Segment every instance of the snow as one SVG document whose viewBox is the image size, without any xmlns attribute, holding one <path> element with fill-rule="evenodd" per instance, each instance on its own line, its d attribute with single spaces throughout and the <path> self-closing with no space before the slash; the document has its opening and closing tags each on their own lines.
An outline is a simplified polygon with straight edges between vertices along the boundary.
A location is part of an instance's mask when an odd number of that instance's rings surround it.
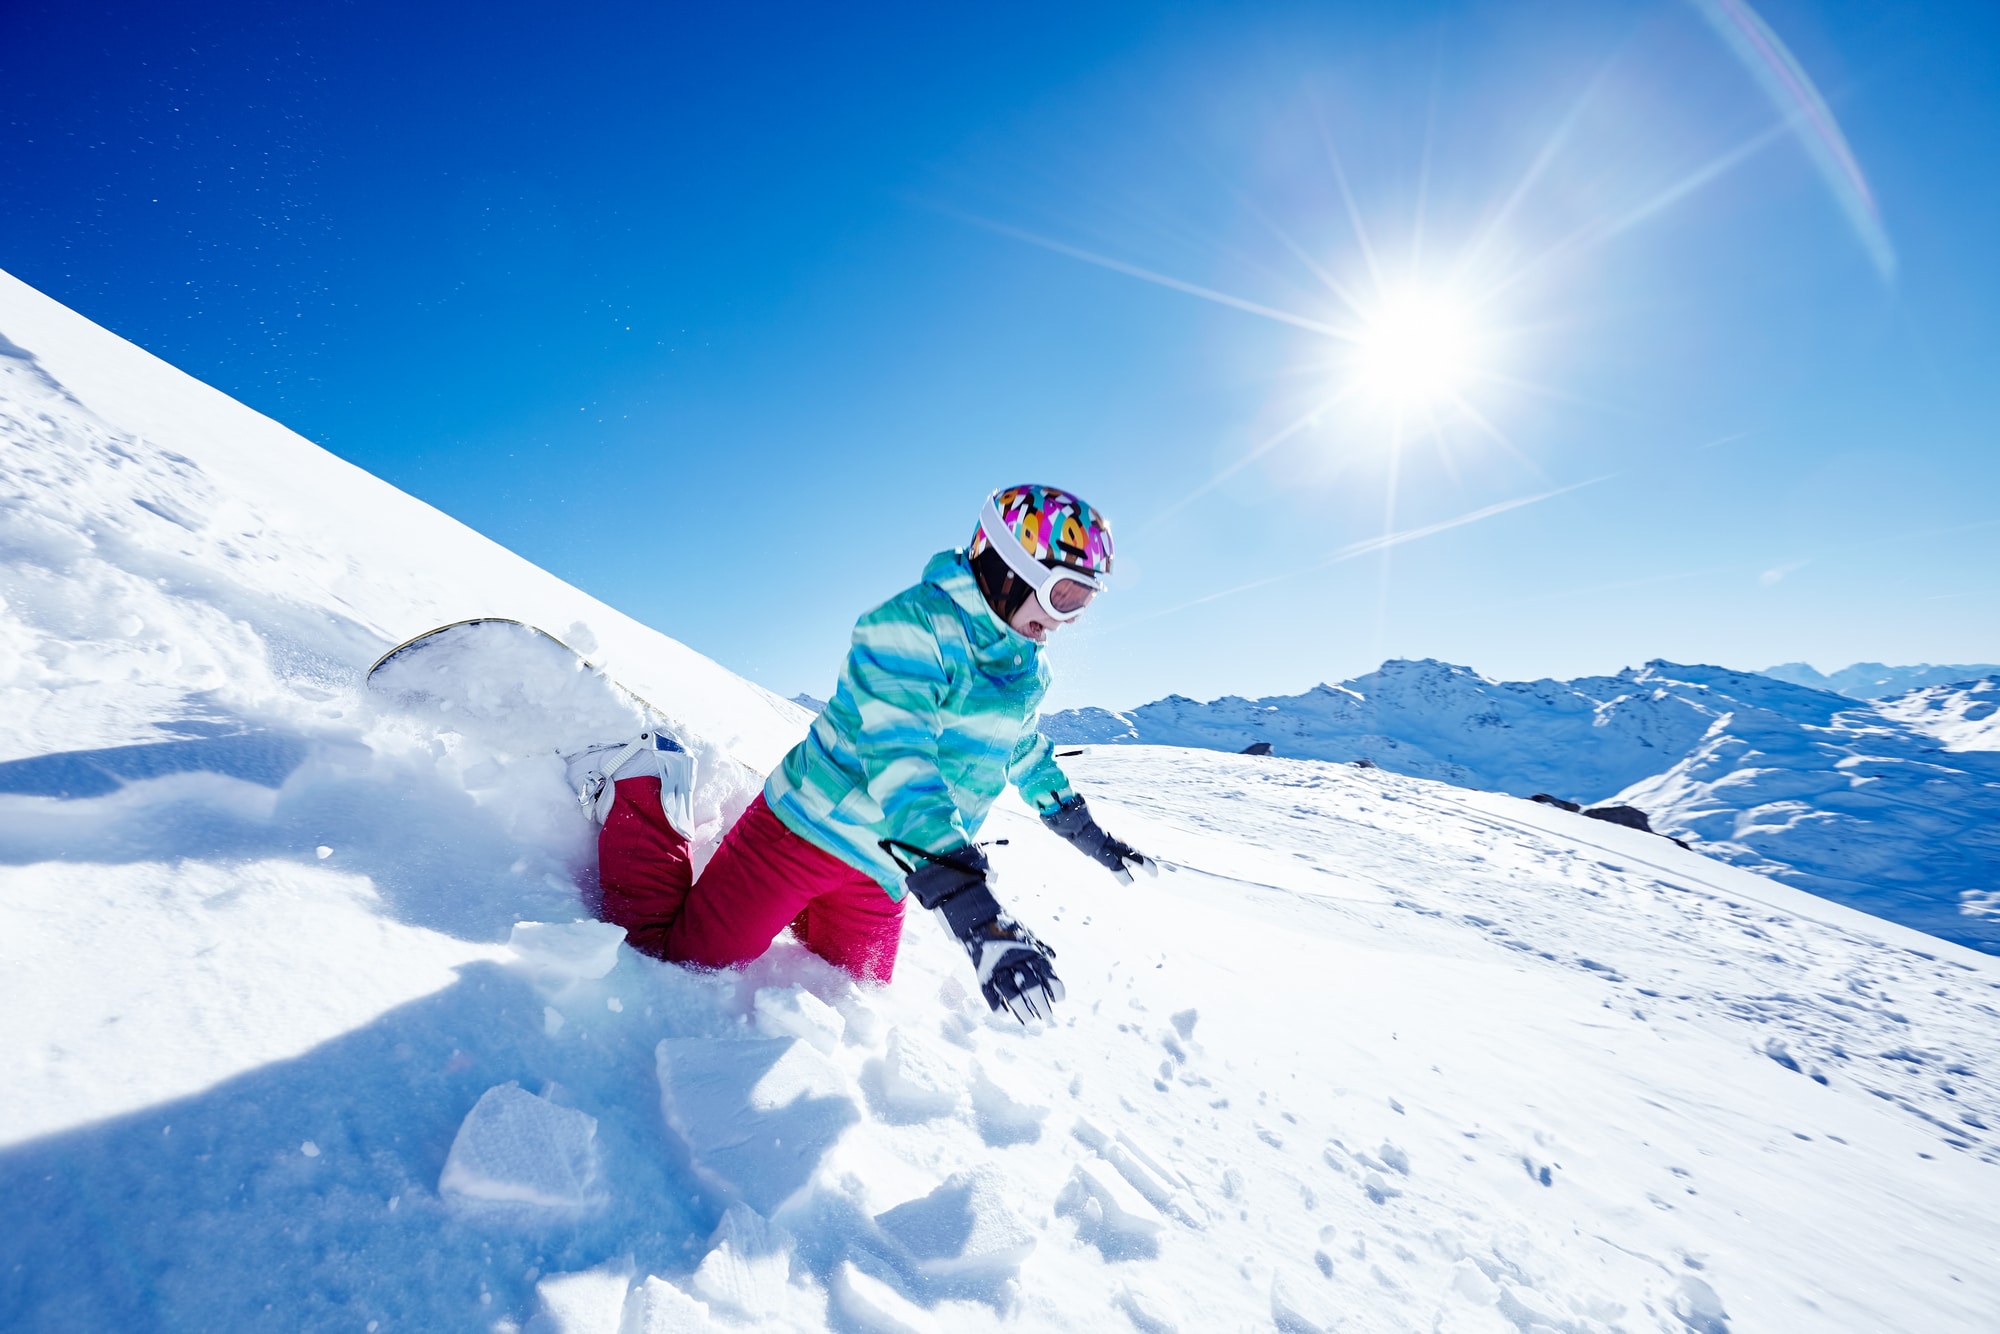
<svg viewBox="0 0 2000 1334">
<path fill-rule="evenodd" d="M 619 947 L 624 941 L 624 929 L 593 919 L 561 924 L 517 922 L 510 932 L 508 946 L 531 972 L 559 983 L 602 979 L 616 965 Z"/>
<path fill-rule="evenodd" d="M 529 1334 L 585 1334 L 599 1330 L 618 1330 L 623 1320 L 633 1278 L 629 1265 L 614 1263 L 586 1271 L 549 1276 L 537 1283 L 538 1312 L 528 1326 Z"/>
<path fill-rule="evenodd" d="M 884 1056 L 863 1068 L 863 1088 L 877 1117 L 891 1123 L 913 1124 L 948 1115 L 958 1107 L 968 1091 L 964 1065 L 939 1044 L 925 1039 L 920 1034 L 893 1027 L 886 1036 Z"/>
<path fill-rule="evenodd" d="M 691 1170 L 717 1197 L 745 1204 L 767 1218 L 807 1189 L 824 1155 L 860 1116 L 850 1083 L 838 1066 L 798 1039 L 749 1039 L 727 1042 L 693 1037 L 663 1039 L 655 1049 L 663 1120 L 687 1153 Z"/>
<path fill-rule="evenodd" d="M 1173 697 L 1121 714 L 1089 709 L 1048 716 L 1043 726 L 1057 742 L 1196 746 L 1235 752 L 1262 741 L 1277 755 L 1369 763 L 1394 772 L 1522 796 L 1546 793 L 1591 804 L 1629 804 L 1647 812 L 1656 831 L 1686 840 L 1707 854 L 1978 949 L 2000 952 L 2000 846 L 1989 833 L 2000 822 L 2000 724 L 1992 719 L 2000 678 L 1930 687 L 1891 699 L 1866 702 L 1759 674 L 1656 661 L 1614 676 L 1501 683 L 1459 666 L 1427 660 L 1386 662 L 1378 672 L 1296 696 L 1199 702 Z"/>
<path fill-rule="evenodd" d="M 599 1183 L 595 1118 L 528 1093 L 512 1082 L 487 1090 L 467 1114 L 449 1150 L 438 1188 L 439 1196 L 455 1207 L 524 1206 L 524 1212 L 564 1212 L 590 1207 Z"/>
<path fill-rule="evenodd" d="M 77 857 L 0 835 L 0 992 L 7 1016 L 6 1079 L 0 1086 L 0 1150 L 88 1121 L 114 1117 L 198 1093 L 238 1073 L 296 1058 L 410 1002 L 451 986 L 465 965 L 501 957 L 497 948 L 396 919 L 365 876 L 254 853 L 205 859 L 110 856 L 83 840 Z M 199 816 L 198 803 L 167 797 L 168 810 Z"/>
<path fill-rule="evenodd" d="M 474 737 L 494 748 L 525 755 L 560 751 L 579 737 L 632 737 L 644 729 L 647 721 L 643 708 L 608 689 L 600 674 L 586 670 L 576 655 L 554 639 L 499 619 L 458 626 L 453 634 L 426 638 L 421 646 L 390 654 L 370 673 L 373 688 L 390 694 L 404 710 L 435 712 L 458 734 Z"/>
<path fill-rule="evenodd" d="M 2000 669 L 1981 679 L 1916 689 L 1877 704 L 1878 711 L 1940 741 L 1947 751 L 2000 751 Z"/>
<path fill-rule="evenodd" d="M 621 1334 L 707 1334 L 716 1328 L 709 1318 L 707 1305 L 658 1277 L 648 1276 L 640 1286 L 629 1289 L 620 1309 L 622 1324 L 617 1327 Z M 608 1310 L 596 1327 L 601 1330 L 611 1325 Z M 579 1321 L 579 1334 L 584 1328 Z"/>
<path fill-rule="evenodd" d="M 1821 722 L 1800 722 L 1779 712 L 1741 704 L 1663 774 L 1628 787 L 1618 798 L 1651 813 L 1656 827 L 1692 841 L 1703 851 L 1808 890 L 1991 952 L 2000 952 L 2000 913 L 1993 904 L 2000 877 L 2000 752 L 1977 749 L 1977 722 L 1963 732 L 1975 745 L 1940 746 L 1939 730 L 1952 735 L 1954 717 L 1948 705 L 1911 719 L 1919 706 L 1891 702 L 1837 712 Z M 1977 704 L 1956 715 L 1978 714 Z"/>
<path fill-rule="evenodd" d="M 1078 1240 L 1096 1248 L 1107 1261 L 1157 1258 L 1166 1221 L 1135 1187 L 1104 1163 L 1084 1162 L 1074 1166 L 1071 1179 L 1053 1203 L 1055 1216 L 1074 1218 Z"/>
<path fill-rule="evenodd" d="M 1070 996 L 1052 1024 L 1014 1025 L 969 995 L 963 951 L 913 914 L 893 985 L 859 985 L 785 939 L 744 971 L 709 975 L 641 958 L 586 918 L 590 834 L 550 757 L 363 693 L 357 677 L 387 647 L 433 624 L 475 614 L 518 616 L 586 648 L 717 757 L 700 780 L 712 840 L 752 773 L 798 735 L 806 716 L 3 278 L 0 332 L 34 356 L 0 356 L 0 1005 L 0 1326 L 32 1331 L 180 1328 L 656 1334 L 737 1330 L 1986 1330 L 1999 1303 L 2000 963 L 1650 836 L 1517 799 L 1374 768 L 1146 745 L 1099 746 L 1066 763 L 1108 827 L 1172 865 L 1158 879 L 1122 887 L 1006 799 L 990 824 L 1008 906 L 1055 947 Z"/>
<path fill-rule="evenodd" d="M 757 1028 L 768 1037 L 793 1037 L 803 1039 L 823 1054 L 831 1054 L 843 1038 L 846 1028 L 846 1018 L 799 984 L 784 988 L 772 987 L 760 988 L 753 1003 Z"/>
</svg>

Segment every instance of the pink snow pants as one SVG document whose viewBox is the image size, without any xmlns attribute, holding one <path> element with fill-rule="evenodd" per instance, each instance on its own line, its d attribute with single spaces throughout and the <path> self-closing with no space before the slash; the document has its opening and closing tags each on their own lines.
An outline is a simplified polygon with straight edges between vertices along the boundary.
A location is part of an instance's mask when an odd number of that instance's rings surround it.
<svg viewBox="0 0 2000 1334">
<path fill-rule="evenodd" d="M 761 792 L 727 834 L 697 882 L 693 876 L 688 841 L 664 819 L 657 777 L 637 777 L 618 781 L 615 801 L 599 837 L 603 919 L 624 928 L 634 949 L 670 961 L 722 969 L 760 957 L 788 924 L 808 949 L 860 979 L 885 982 L 891 978 L 900 940 L 903 907 L 874 880 L 794 833 L 769 810 Z"/>
</svg>

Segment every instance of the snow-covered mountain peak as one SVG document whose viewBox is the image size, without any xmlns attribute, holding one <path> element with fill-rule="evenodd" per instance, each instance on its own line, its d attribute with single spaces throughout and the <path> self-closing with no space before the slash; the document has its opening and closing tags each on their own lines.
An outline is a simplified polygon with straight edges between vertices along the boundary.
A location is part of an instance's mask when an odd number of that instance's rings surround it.
<svg viewBox="0 0 2000 1334">
<path fill-rule="evenodd" d="M 1747 705 L 1772 712 L 1801 724 L 1827 726 L 1837 714 L 1856 709 L 1857 701 L 1831 691 L 1772 678 L 1760 673 L 1748 672 L 1707 664 L 1682 664 L 1654 658 L 1639 669 L 1626 669 L 1616 678 L 1656 690 L 1689 692 L 1700 691 L 1717 701 L 1717 712 Z"/>
</svg>

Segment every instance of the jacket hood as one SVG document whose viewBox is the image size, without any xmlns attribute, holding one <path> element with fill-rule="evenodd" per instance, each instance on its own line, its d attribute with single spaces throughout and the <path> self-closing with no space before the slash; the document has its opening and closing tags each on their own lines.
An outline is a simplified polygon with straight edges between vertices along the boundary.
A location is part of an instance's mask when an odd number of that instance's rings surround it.
<svg viewBox="0 0 2000 1334">
<path fill-rule="evenodd" d="M 1040 646 L 1002 621 L 983 595 L 963 549 L 938 552 L 926 564 L 922 580 L 948 595 L 962 613 L 969 640 L 982 667 L 990 667 L 1007 675 L 1021 669 L 1033 671 L 1036 667 Z"/>
</svg>

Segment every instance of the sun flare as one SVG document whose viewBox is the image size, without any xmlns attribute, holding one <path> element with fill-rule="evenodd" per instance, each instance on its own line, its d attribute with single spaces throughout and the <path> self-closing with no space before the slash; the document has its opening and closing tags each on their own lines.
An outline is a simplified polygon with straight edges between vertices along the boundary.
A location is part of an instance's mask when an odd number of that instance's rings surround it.
<svg viewBox="0 0 2000 1334">
<path fill-rule="evenodd" d="M 1473 372 L 1478 343 L 1476 326 L 1468 306 L 1444 293 L 1410 289 L 1389 295 L 1365 315 L 1352 365 L 1358 386 L 1373 398 L 1400 411 L 1422 411 L 1456 398 Z"/>
</svg>

